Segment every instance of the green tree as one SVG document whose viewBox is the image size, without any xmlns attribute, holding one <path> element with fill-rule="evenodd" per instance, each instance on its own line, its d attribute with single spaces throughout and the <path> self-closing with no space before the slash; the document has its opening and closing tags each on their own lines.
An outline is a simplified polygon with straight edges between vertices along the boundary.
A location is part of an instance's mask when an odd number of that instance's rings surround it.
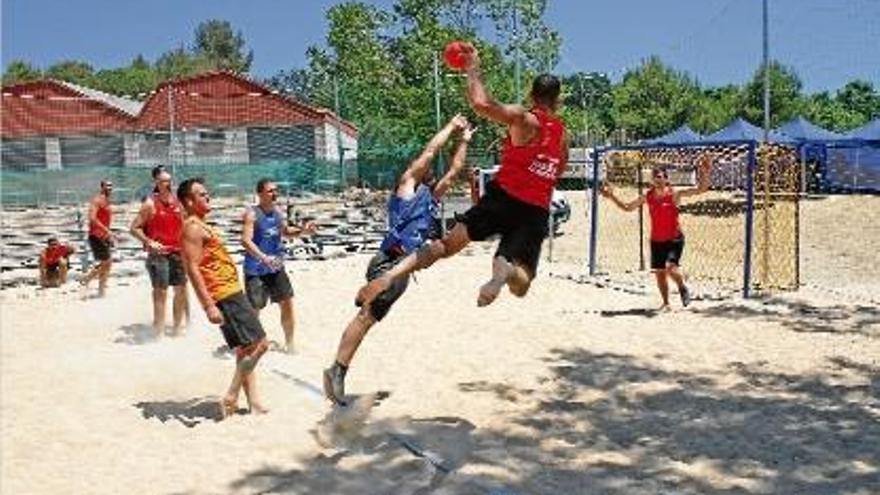
<svg viewBox="0 0 880 495">
<path fill-rule="evenodd" d="M 871 82 L 866 81 L 856 80 L 848 83 L 838 91 L 835 98 L 836 102 L 848 111 L 859 114 L 863 120 L 858 125 L 865 123 L 875 117 L 880 116 L 880 95 Z"/>
<path fill-rule="evenodd" d="M 2 77 L 2 85 L 8 85 L 36 80 L 37 80 L 43 77 L 42 72 L 37 68 L 28 62 L 21 60 L 14 60 L 9 63 Z"/>
<path fill-rule="evenodd" d="M 204 59 L 211 68 L 217 69 L 230 70 L 237 73 L 248 73 L 253 60 L 253 50 L 245 51 L 245 40 L 241 32 L 234 32 L 231 24 L 227 21 L 212 19 L 201 23 L 196 27 L 193 55 L 198 58 Z"/>
<path fill-rule="evenodd" d="M 697 85 L 684 74 L 667 67 L 656 57 L 651 57 L 643 62 L 641 66 L 624 74 L 622 82 L 613 88 L 613 104 L 612 113 L 617 128 L 625 128 L 627 132 L 641 138 L 651 137 L 671 131 L 684 123 L 691 111 L 697 89 Z"/>
<path fill-rule="evenodd" d="M 157 60 L 155 64 L 155 70 L 158 81 L 163 81 L 176 78 L 185 77 L 209 70 L 211 68 L 207 61 L 199 58 L 190 53 L 182 44 L 175 49 L 163 53 Z"/>
<path fill-rule="evenodd" d="M 733 84 L 721 87 L 704 89 L 696 96 L 688 122 L 691 127 L 698 132 L 705 134 L 714 132 L 722 128 L 732 121 L 738 115 L 740 103 L 742 98 L 741 89 Z"/>
<path fill-rule="evenodd" d="M 863 115 L 848 108 L 835 98 L 833 98 L 826 92 L 821 92 L 805 98 L 802 106 L 804 117 L 818 125 L 839 132 L 844 132 L 864 123 L 866 120 Z"/>
<path fill-rule="evenodd" d="M 771 61 L 769 66 L 770 80 L 770 127 L 775 127 L 795 117 L 800 113 L 802 101 L 801 96 L 802 82 L 793 69 L 787 67 L 776 61 Z M 755 125 L 763 126 L 764 114 L 763 106 L 764 96 L 764 69 L 762 65 L 755 73 L 752 79 L 743 89 L 743 99 L 741 109 L 741 115 Z"/>
<path fill-rule="evenodd" d="M 80 61 L 67 60 L 51 65 L 46 72 L 46 77 L 85 86 L 93 86 L 95 81 L 95 73 L 93 68 L 90 64 Z"/>
<path fill-rule="evenodd" d="M 138 55 L 129 66 L 120 68 L 100 70 L 95 74 L 96 84 L 95 88 L 109 93 L 136 99 L 143 99 L 157 84 L 158 76 L 151 66 L 142 56 Z"/>
</svg>

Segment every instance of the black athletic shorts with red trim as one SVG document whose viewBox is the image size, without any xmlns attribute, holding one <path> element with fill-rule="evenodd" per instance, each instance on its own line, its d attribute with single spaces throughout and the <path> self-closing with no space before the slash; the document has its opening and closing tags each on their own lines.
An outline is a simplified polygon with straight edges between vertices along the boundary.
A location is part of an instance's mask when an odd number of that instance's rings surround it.
<svg viewBox="0 0 880 495">
<path fill-rule="evenodd" d="M 524 202 L 512 197 L 493 181 L 487 185 L 486 192 L 476 204 L 459 217 L 459 221 L 466 225 L 469 238 L 473 241 L 481 241 L 498 234 L 501 238 L 495 256 L 501 256 L 512 262 L 522 265 L 530 270 L 531 276 L 535 277 L 543 241 L 548 233 L 549 210 Z"/>
</svg>

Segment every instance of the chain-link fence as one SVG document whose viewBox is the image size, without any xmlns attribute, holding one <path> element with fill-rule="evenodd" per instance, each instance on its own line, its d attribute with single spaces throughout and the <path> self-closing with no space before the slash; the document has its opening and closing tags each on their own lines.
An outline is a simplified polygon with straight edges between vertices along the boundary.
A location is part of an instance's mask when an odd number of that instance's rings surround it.
<svg viewBox="0 0 880 495">
<path fill-rule="evenodd" d="M 755 289 L 792 289 L 798 286 L 798 205 L 801 170 L 794 149 L 775 145 L 758 148 L 754 142 L 742 142 L 670 147 L 637 146 L 599 151 L 596 155 L 598 167 L 595 173 L 599 181 L 613 185 L 617 196 L 627 202 L 647 193 L 653 167 L 664 167 L 674 188 L 697 187 L 697 164 L 701 156 L 709 155 L 712 159 L 709 182 L 711 189 L 701 195 L 683 199 L 679 209 L 685 245 L 682 267 L 695 285 L 702 291 L 730 293 Z M 650 221 L 645 207 L 632 212 L 622 211 L 593 191 L 587 195 L 592 215 L 590 225 L 591 236 L 587 262 L 593 274 L 601 273 L 621 277 L 636 275 L 650 269 Z"/>
</svg>

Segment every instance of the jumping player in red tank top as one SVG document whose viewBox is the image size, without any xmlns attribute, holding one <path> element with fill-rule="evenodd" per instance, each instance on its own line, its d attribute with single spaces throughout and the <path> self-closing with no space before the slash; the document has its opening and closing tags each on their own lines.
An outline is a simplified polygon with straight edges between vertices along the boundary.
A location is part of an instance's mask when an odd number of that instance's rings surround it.
<svg viewBox="0 0 880 495">
<path fill-rule="evenodd" d="M 555 184 L 567 165 L 568 151 L 565 126 L 555 113 L 561 89 L 558 78 L 547 74 L 539 75 L 534 79 L 530 93 L 532 108 L 519 105 L 504 105 L 495 101 L 483 84 L 477 50 L 469 44 L 466 48 L 467 97 L 470 105 L 477 114 L 507 127 L 507 136 L 503 144 L 500 169 L 495 180 L 488 185 L 486 193 L 463 217 L 443 239 L 428 244 L 402 261 L 391 270 L 362 287 L 356 301 L 366 305 L 398 278 L 430 266 L 439 259 L 451 257 L 462 250 L 469 242 L 485 240 L 499 234 L 501 238 L 493 260 L 492 278 L 480 288 L 477 300 L 478 307 L 491 304 L 505 285 L 516 297 L 524 297 L 535 276 L 542 243 L 547 233 L 550 200 Z"/>
<path fill-rule="evenodd" d="M 181 244 L 183 225 L 183 210 L 182 206 L 172 191 L 172 175 L 162 166 L 157 166 L 151 171 L 154 182 L 154 192 L 145 198 L 137 215 L 130 226 L 130 233 L 142 242 L 147 253 L 146 267 L 152 284 L 153 320 L 153 331 L 156 338 L 161 337 L 165 331 L 166 305 L 168 286 L 173 287 L 173 323 L 172 336 L 181 335 L 184 322 L 189 320 L 189 307 L 187 298 L 185 270 L 181 258 Z"/>
<path fill-rule="evenodd" d="M 669 291 L 667 278 L 672 278 L 678 287 L 683 306 L 688 306 L 690 302 L 690 293 L 684 282 L 680 269 L 680 261 L 684 246 L 684 238 L 679 221 L 679 203 L 681 198 L 701 194 L 709 189 L 711 157 L 705 156 L 699 160 L 699 187 L 677 190 L 670 184 L 666 170 L 659 168 L 652 169 L 652 185 L 647 193 L 626 204 L 617 198 L 610 186 L 606 184 L 600 190 L 603 196 L 609 199 L 617 206 L 625 211 L 633 211 L 647 203 L 650 221 L 651 268 L 655 275 L 657 285 L 662 298 L 661 310 L 669 310 Z"/>
</svg>

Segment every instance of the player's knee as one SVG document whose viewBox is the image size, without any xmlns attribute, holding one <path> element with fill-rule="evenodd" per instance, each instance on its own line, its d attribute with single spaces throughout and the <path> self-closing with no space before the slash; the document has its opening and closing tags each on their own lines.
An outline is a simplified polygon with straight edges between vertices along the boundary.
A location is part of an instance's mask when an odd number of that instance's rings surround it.
<svg viewBox="0 0 880 495">
<path fill-rule="evenodd" d="M 509 289 L 512 294 L 517 297 L 524 297 L 527 293 L 530 287 L 530 282 L 523 283 L 510 281 L 509 285 Z"/>
<path fill-rule="evenodd" d="M 445 256 L 446 248 L 442 241 L 435 241 L 425 245 L 416 251 L 417 261 L 417 269 L 423 269 L 429 267 L 440 258 Z"/>
</svg>

